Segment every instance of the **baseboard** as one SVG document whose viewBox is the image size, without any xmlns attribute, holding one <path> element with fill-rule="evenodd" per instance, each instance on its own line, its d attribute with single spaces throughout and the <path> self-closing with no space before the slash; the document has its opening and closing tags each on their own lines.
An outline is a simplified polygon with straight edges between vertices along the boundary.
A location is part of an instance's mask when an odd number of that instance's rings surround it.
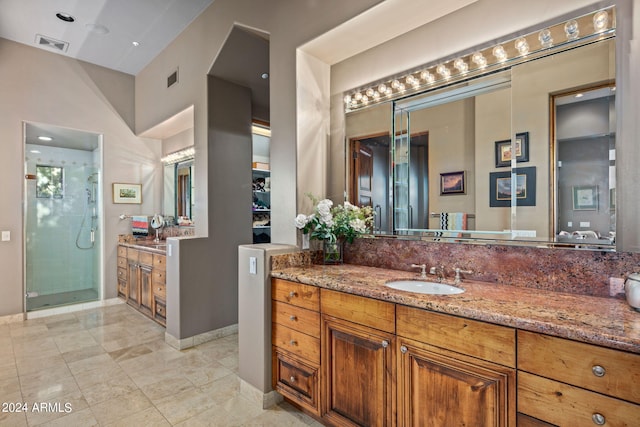
<svg viewBox="0 0 640 427">
<path fill-rule="evenodd" d="M 20 322 L 25 320 L 25 316 L 24 313 L 19 313 L 19 314 L 0 316 L 0 325 L 10 324 L 11 323 Z"/>
<path fill-rule="evenodd" d="M 123 299 L 115 298 L 110 299 L 74 304 L 48 309 L 34 311 L 26 313 L 26 319 L 32 319 L 46 317 L 54 315 L 69 313 L 102 307 L 116 305 L 124 303 Z"/>
<path fill-rule="evenodd" d="M 251 384 L 241 379 L 240 382 L 240 394 L 244 397 L 253 402 L 254 402 L 262 407 L 262 409 L 267 409 L 272 407 L 283 401 L 283 396 L 273 390 L 269 392 L 265 393 L 260 390 Z"/>
<path fill-rule="evenodd" d="M 234 334 L 238 332 L 238 324 L 236 324 L 225 327 L 186 338 L 179 339 L 171 335 L 167 332 L 165 332 L 165 342 L 172 347 L 179 350 L 190 348 L 203 343 Z"/>
</svg>

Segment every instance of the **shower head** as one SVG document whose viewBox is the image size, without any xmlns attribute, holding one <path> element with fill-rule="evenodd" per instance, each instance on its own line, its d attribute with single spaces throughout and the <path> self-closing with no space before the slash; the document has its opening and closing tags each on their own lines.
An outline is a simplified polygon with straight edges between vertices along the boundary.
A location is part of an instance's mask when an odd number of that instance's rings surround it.
<svg viewBox="0 0 640 427">
<path fill-rule="evenodd" d="M 87 179 L 87 182 L 90 183 L 97 183 L 98 179 L 98 172 L 97 172 L 90 174 Z"/>
</svg>

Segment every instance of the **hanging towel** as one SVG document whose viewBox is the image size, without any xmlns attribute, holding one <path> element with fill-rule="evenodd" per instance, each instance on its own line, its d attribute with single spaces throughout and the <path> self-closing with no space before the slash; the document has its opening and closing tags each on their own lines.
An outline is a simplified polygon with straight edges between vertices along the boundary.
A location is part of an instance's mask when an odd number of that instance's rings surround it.
<svg viewBox="0 0 640 427">
<path fill-rule="evenodd" d="M 443 230 L 467 230 L 467 214 L 460 212 L 444 212 L 440 214 L 440 228 Z M 446 237 L 461 237 L 463 233 L 440 233 L 439 236 Z"/>
<path fill-rule="evenodd" d="M 143 236 L 147 236 L 149 233 L 149 216 L 131 216 L 131 226 L 133 235 Z"/>
</svg>

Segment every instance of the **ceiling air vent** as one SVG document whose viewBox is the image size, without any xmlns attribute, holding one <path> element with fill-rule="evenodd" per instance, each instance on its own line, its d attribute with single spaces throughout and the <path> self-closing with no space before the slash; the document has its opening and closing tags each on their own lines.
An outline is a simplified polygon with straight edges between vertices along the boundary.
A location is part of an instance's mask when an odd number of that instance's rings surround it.
<svg viewBox="0 0 640 427">
<path fill-rule="evenodd" d="M 68 48 L 69 44 L 68 42 L 58 40 L 38 34 L 37 33 L 35 43 L 40 47 L 46 47 L 62 52 L 66 52 Z"/>
<path fill-rule="evenodd" d="M 175 71 L 168 76 L 167 81 L 167 89 L 178 82 L 178 69 L 175 70 Z"/>
</svg>

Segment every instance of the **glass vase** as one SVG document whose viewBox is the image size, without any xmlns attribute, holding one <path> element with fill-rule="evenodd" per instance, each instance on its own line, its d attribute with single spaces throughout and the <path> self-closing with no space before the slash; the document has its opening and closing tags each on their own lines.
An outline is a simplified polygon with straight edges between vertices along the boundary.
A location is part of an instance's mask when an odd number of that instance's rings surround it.
<svg viewBox="0 0 640 427">
<path fill-rule="evenodd" d="M 344 242 L 339 239 L 334 242 L 327 241 L 323 241 L 323 260 L 324 264 L 330 265 L 335 264 L 343 264 L 343 252 Z"/>
</svg>

